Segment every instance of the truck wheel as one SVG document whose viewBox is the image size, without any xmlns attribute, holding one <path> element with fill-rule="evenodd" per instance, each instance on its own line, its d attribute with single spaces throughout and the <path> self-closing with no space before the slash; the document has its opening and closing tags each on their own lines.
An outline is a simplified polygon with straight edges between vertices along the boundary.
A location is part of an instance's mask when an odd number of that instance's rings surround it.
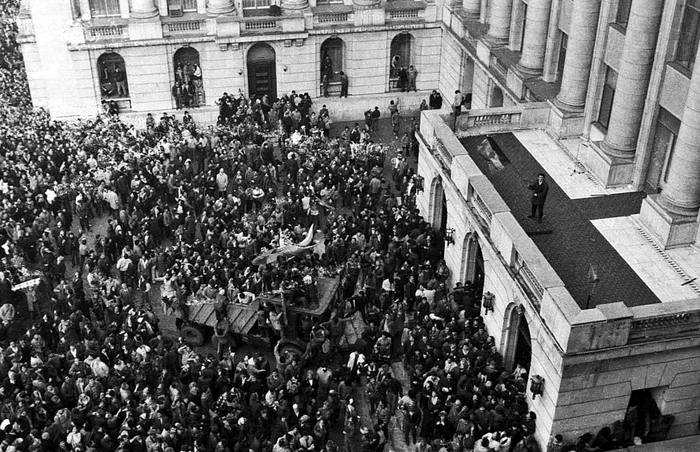
<svg viewBox="0 0 700 452">
<path fill-rule="evenodd" d="M 204 335 L 198 328 L 191 326 L 184 326 L 180 331 L 180 335 L 183 340 L 189 345 L 193 347 L 197 347 L 203 345 L 204 341 Z"/>
</svg>

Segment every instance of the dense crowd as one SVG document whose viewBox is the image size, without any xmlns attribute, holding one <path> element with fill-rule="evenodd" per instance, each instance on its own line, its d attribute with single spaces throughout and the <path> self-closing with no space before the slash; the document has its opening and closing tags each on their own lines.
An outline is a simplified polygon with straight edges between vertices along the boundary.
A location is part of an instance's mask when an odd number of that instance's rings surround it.
<svg viewBox="0 0 700 452">
<path fill-rule="evenodd" d="M 525 403 L 526 369 L 507 370 L 479 315 L 482 280 L 455 284 L 443 259 L 443 235 L 420 217 L 414 199 L 423 184 L 405 158 L 417 149 L 414 123 L 405 130 L 398 153 L 372 140 L 379 115 L 330 137 L 331 114 L 324 106 L 315 112 L 308 94 L 259 99 L 225 93 L 218 101 L 220 112 L 217 126 L 199 127 L 187 112 L 181 118 L 148 116 L 145 130 L 138 130 L 108 112 L 93 121 L 55 122 L 43 111 L 32 111 L 16 37 L 17 1 L 2 3 L 0 142 L 0 299 L 4 305 L 0 335 L 0 451 L 227 451 L 280 452 L 323 451 L 372 452 L 395 446 L 391 431 L 398 426 L 406 443 L 420 452 L 535 451 L 536 418 Z M 318 359 L 311 353 L 272 363 L 261 353 L 245 356 L 220 348 L 217 353 L 201 353 L 161 332 L 160 319 L 172 315 L 184 326 L 192 299 L 215 303 L 219 311 L 270 291 L 283 291 L 290 304 L 316 304 L 315 278 L 343 274 L 340 306 L 328 322 L 305 325 L 302 338 L 326 340 L 336 359 Z M 50 298 L 31 303 L 25 331 L 18 333 L 12 313 L 32 300 L 11 287 L 41 274 L 51 292 Z M 302 241 L 310 233 L 324 245 L 286 259 L 264 259 L 273 249 Z M 609 450 L 631 440 L 613 433 L 607 443 L 591 441 L 568 446 L 554 437 L 548 450 Z M 279 310 L 267 305 L 258 313 L 259 324 L 280 337 Z M 353 347 L 344 335 L 343 321 L 360 316 L 367 328 Z M 92 226 L 107 221 L 106 233 L 93 237 Z M 342 429 L 343 445 L 329 437 Z M 401 127 L 390 110 L 397 139 Z M 406 370 L 406 379 L 393 372 L 397 366 Z M 154 308 L 152 295 L 163 301 Z"/>
</svg>

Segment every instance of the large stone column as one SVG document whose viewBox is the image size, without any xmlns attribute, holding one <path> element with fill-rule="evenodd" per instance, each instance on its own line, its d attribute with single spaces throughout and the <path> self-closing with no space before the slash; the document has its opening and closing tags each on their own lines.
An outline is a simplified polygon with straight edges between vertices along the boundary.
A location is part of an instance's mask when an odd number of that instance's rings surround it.
<svg viewBox="0 0 700 452">
<path fill-rule="evenodd" d="M 660 205 L 671 213 L 687 216 L 697 216 L 700 205 L 700 153 L 697 148 L 700 143 L 700 64 L 695 64 L 684 108 L 680 127 L 668 173 L 668 179 L 659 199 Z"/>
<path fill-rule="evenodd" d="M 289 10 L 298 10 L 303 9 L 309 7 L 309 3 L 308 0 L 283 0 L 282 3 L 282 8 Z"/>
<path fill-rule="evenodd" d="M 538 75 L 542 73 L 545 54 L 551 4 L 551 0 L 529 0 L 527 8 L 521 58 L 516 68 L 525 75 Z"/>
<path fill-rule="evenodd" d="M 656 0 L 633 0 L 624 45 L 620 59 L 616 91 L 613 103 L 607 134 L 602 144 L 603 151 L 611 157 L 624 158 L 630 158 L 634 156 L 655 52 L 656 43 L 664 2 Z"/>
<path fill-rule="evenodd" d="M 494 45 L 505 45 L 509 42 L 512 7 L 512 0 L 494 0 L 491 5 L 489 21 L 489 29 L 485 40 Z"/>
<path fill-rule="evenodd" d="M 580 112 L 584 110 L 595 41 L 601 0 L 578 0 L 573 2 L 569 35 L 560 90 L 554 102 L 560 108 L 565 111 Z"/>
<path fill-rule="evenodd" d="M 156 5 L 154 0 L 132 0 L 131 5 L 130 13 L 130 17 L 140 19 L 145 19 L 154 17 L 158 15 L 159 11 Z"/>
<path fill-rule="evenodd" d="M 462 0 L 462 7 L 467 19 L 472 20 L 477 20 L 480 18 L 481 0 Z"/>
<path fill-rule="evenodd" d="M 379 7 L 380 4 L 380 0 L 353 0 L 353 5 L 362 9 L 370 8 Z M 291 0 L 286 0 L 289 1 Z"/>
<path fill-rule="evenodd" d="M 233 0 L 209 0 L 207 6 L 207 12 L 214 15 L 227 14 L 232 13 L 235 9 Z"/>
</svg>

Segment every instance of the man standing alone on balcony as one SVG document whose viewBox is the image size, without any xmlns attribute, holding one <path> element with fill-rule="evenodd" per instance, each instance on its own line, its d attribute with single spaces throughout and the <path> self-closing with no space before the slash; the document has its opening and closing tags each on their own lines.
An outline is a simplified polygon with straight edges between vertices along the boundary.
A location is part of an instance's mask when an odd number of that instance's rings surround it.
<svg viewBox="0 0 700 452">
<path fill-rule="evenodd" d="M 534 219 L 537 213 L 537 222 L 541 223 L 543 215 L 543 208 L 545 203 L 549 187 L 542 172 L 538 176 L 537 181 L 528 185 L 528 188 L 532 191 L 531 202 L 531 215 L 527 216 Z"/>
</svg>

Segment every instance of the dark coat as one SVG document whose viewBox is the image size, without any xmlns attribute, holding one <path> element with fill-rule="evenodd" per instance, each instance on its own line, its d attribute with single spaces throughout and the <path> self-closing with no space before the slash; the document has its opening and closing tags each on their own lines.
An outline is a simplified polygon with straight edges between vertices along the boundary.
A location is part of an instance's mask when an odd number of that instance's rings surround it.
<svg viewBox="0 0 700 452">
<path fill-rule="evenodd" d="M 534 205 L 544 205 L 548 192 L 549 188 L 548 184 L 545 179 L 541 185 L 537 182 L 532 183 L 527 187 L 532 191 L 531 202 Z"/>
</svg>

